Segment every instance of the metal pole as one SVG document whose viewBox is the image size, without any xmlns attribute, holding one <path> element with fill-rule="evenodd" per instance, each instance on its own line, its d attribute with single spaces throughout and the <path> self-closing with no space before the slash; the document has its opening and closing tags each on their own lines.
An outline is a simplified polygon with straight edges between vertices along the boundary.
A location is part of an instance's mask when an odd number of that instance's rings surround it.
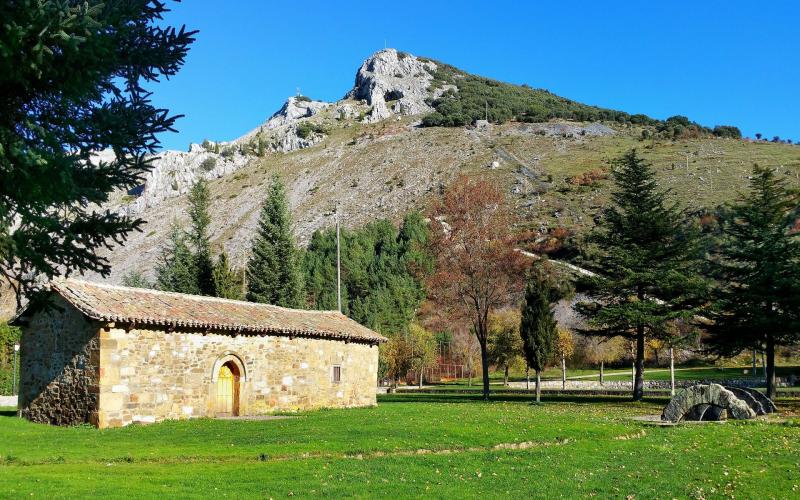
<svg viewBox="0 0 800 500">
<path fill-rule="evenodd" d="M 757 378 L 757 360 L 756 349 L 752 349 L 752 374 L 753 378 Z"/>
<path fill-rule="evenodd" d="M 674 396 L 675 394 L 675 383 L 674 360 L 674 351 L 672 346 L 669 347 L 670 367 L 670 383 L 671 395 Z"/>
<path fill-rule="evenodd" d="M 17 359 L 20 346 L 19 344 L 15 344 L 14 347 L 13 373 L 12 384 L 12 395 L 17 395 Z"/>
<path fill-rule="evenodd" d="M 337 258 L 337 307 L 340 314 L 342 310 L 341 297 L 341 276 L 340 253 L 340 226 L 338 208 L 337 204 L 336 213 L 336 224 Z"/>
</svg>

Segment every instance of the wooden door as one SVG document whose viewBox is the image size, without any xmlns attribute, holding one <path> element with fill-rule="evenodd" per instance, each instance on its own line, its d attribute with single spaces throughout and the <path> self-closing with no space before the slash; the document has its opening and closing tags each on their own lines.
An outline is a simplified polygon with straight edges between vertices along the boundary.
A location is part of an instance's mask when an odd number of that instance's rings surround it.
<svg viewBox="0 0 800 500">
<path fill-rule="evenodd" d="M 227 363 L 220 367 L 217 383 L 217 396 L 216 401 L 217 413 L 225 415 L 234 415 L 235 375 Z"/>
</svg>

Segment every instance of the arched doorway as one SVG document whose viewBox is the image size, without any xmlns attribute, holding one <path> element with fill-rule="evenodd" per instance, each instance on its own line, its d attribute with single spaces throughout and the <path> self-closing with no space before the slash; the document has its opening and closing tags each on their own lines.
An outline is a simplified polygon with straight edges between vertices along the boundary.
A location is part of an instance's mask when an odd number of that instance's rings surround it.
<svg viewBox="0 0 800 500">
<path fill-rule="evenodd" d="M 216 413 L 221 416 L 239 416 L 240 372 L 237 364 L 232 361 L 228 361 L 220 366 L 217 376 L 216 387 L 216 399 L 215 403 L 216 409 Z"/>
</svg>

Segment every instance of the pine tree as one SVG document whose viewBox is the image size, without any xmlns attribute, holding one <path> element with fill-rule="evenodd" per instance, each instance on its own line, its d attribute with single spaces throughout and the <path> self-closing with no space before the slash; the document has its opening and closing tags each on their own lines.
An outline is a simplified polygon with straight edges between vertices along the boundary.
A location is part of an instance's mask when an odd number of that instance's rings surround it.
<svg viewBox="0 0 800 500">
<path fill-rule="evenodd" d="M 114 191 L 126 191 L 140 184 L 144 173 L 151 168 L 152 154 L 160 149 L 158 136 L 174 128 L 176 116 L 154 106 L 149 91 L 152 82 L 175 75 L 182 65 L 195 33 L 171 26 L 163 18 L 171 7 L 164 2 L 42 2 L 3 2 L 0 35 L 0 207 L 0 275 L 15 288 L 18 306 L 23 296 L 41 287 L 48 277 L 91 271 L 107 277 L 112 268 L 101 249 L 123 243 L 129 233 L 140 228 L 145 222 L 114 211 L 97 210 Z M 102 150 L 115 152 L 111 159 L 100 160 L 93 155 Z"/>
<path fill-rule="evenodd" d="M 185 234 L 177 224 L 173 224 L 167 246 L 163 250 L 160 260 L 156 267 L 156 287 L 161 290 L 198 295 L 200 291 L 197 278 L 196 260 L 187 244 Z"/>
<path fill-rule="evenodd" d="M 546 367 L 554 352 L 557 335 L 557 324 L 553 311 L 553 305 L 558 300 L 559 294 L 544 266 L 539 265 L 533 268 L 531 279 L 526 288 L 524 301 L 522 305 L 521 318 L 519 332 L 523 342 L 522 348 L 528 366 L 534 369 L 536 376 L 536 402 L 540 403 L 541 387 L 541 373 Z"/>
<path fill-rule="evenodd" d="M 213 270 L 213 279 L 215 294 L 218 297 L 238 300 L 242 299 L 241 280 L 237 278 L 237 274 L 230 266 L 227 254 L 223 251 L 219 256 Z"/>
<path fill-rule="evenodd" d="M 208 232 L 211 221 L 208 211 L 210 200 L 207 180 L 201 178 L 193 184 L 188 196 L 188 213 L 190 220 L 189 240 L 192 244 L 195 263 L 194 267 L 197 274 L 197 286 L 201 295 L 219 295 L 215 292 L 213 275 L 214 267 L 212 260 L 210 238 Z"/>
<path fill-rule="evenodd" d="M 128 273 L 122 277 L 122 285 L 124 286 L 136 288 L 153 288 L 153 284 L 139 271 L 134 270 Z"/>
<path fill-rule="evenodd" d="M 800 326 L 798 322 L 800 310 L 800 243 L 797 230 L 792 229 L 800 215 L 800 196 L 787 188 L 785 178 L 776 177 L 772 170 L 756 166 L 751 177 L 749 194 L 742 196 L 740 200 L 721 221 L 722 241 L 713 261 L 714 276 L 717 280 L 711 317 L 713 324 L 708 327 L 709 335 L 706 339 L 712 351 L 724 355 L 733 355 L 748 349 L 766 350 L 767 393 L 769 397 L 775 397 L 775 347 L 782 345 L 791 345 L 800 342 Z"/>
<path fill-rule="evenodd" d="M 284 186 L 281 180 L 275 176 L 272 182 L 268 196 L 262 207 L 257 235 L 253 243 L 251 256 L 247 264 L 247 297 L 249 301 L 266 303 L 288 307 L 302 307 L 302 276 L 300 270 L 297 250 L 292 239 L 291 221 Z"/>
<path fill-rule="evenodd" d="M 635 377 L 633 391 L 633 400 L 641 400 L 643 396 L 643 377 L 646 338 L 662 336 L 667 322 L 679 318 L 690 320 L 698 311 L 698 302 L 707 288 L 697 272 L 699 262 L 698 233 L 688 221 L 685 213 L 674 204 L 668 205 L 669 192 L 658 188 L 653 168 L 632 150 L 614 162 L 614 179 L 616 188 L 612 195 L 612 206 L 607 209 L 593 237 L 602 252 L 602 274 L 592 280 L 594 302 L 578 304 L 577 309 L 589 318 L 591 329 L 583 332 L 608 337 L 621 336 L 635 342 Z"/>
</svg>

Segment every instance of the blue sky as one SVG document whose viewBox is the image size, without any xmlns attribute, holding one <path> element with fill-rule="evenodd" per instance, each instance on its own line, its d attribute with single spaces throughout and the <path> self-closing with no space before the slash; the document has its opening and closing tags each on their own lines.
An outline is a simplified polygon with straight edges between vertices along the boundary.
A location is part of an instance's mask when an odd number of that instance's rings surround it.
<svg viewBox="0 0 800 500">
<path fill-rule="evenodd" d="M 450 63 L 467 71 L 513 83 L 526 83 L 581 102 L 662 118 L 681 113 L 704 125 L 730 124 L 739 126 L 745 135 L 762 134 L 800 140 L 800 1 L 701 1 L 637 2 L 572 0 L 568 2 L 539 1 L 449 2 L 442 1 L 348 2 L 284 2 L 260 0 L 190 0 L 174 5 L 167 22 L 201 30 L 182 70 L 174 79 L 154 86 L 154 103 L 186 116 L 178 122 L 179 133 L 161 136 L 164 148 L 185 150 L 190 142 L 233 139 L 259 125 L 299 88 L 304 95 L 323 100 L 339 100 L 352 85 L 358 65 L 373 52 L 387 46 Z"/>
</svg>

